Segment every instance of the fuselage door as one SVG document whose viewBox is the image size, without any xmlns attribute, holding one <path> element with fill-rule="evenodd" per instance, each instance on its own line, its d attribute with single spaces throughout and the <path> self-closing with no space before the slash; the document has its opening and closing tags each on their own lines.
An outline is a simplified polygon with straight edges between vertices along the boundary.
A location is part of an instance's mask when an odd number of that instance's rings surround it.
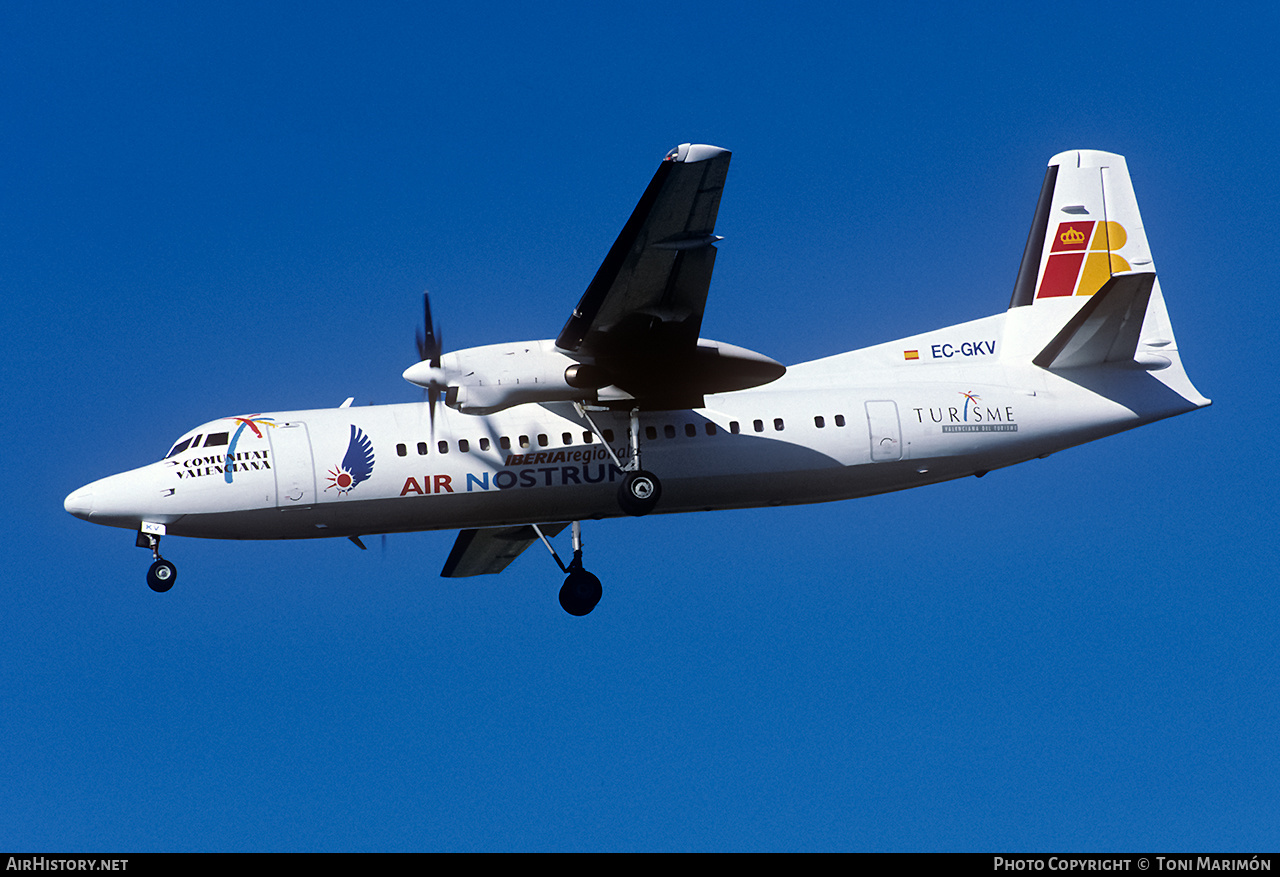
<svg viewBox="0 0 1280 877">
<path fill-rule="evenodd" d="M 880 400 L 865 402 L 869 429 L 871 456 L 872 462 L 883 462 L 900 460 L 902 456 L 901 432 L 896 403 L 890 400 Z"/>
<path fill-rule="evenodd" d="M 302 422 L 285 422 L 268 431 L 272 446 L 277 493 L 277 505 L 281 507 L 308 505 L 315 501 L 316 489 L 311 447 L 306 424 Z"/>
</svg>

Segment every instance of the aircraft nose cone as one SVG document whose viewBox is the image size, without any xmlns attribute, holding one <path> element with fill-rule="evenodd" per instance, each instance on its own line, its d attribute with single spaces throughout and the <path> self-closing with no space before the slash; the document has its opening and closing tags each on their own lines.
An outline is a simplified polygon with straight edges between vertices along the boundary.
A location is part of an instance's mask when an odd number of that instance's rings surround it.
<svg viewBox="0 0 1280 877">
<path fill-rule="evenodd" d="M 82 487 L 65 498 L 64 507 L 72 515 L 96 524 L 128 528 L 136 527 L 142 520 L 160 521 L 170 510 L 160 507 L 163 493 L 159 479 L 164 473 L 153 465 L 103 478 Z M 166 492 L 172 496 L 173 490 Z"/>
<path fill-rule="evenodd" d="M 64 507 L 66 511 L 75 516 L 87 520 L 92 513 L 93 501 L 93 492 L 90 485 L 78 489 L 69 494 L 64 501 Z"/>
</svg>

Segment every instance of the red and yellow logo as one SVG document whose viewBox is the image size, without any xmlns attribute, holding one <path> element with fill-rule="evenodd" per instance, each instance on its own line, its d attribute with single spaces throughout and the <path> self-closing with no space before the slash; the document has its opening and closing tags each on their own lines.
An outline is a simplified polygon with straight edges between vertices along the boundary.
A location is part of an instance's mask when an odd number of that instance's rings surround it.
<svg viewBox="0 0 1280 877">
<path fill-rule="evenodd" d="M 1130 264 L 1116 253 L 1127 243 L 1127 233 L 1120 223 L 1112 221 L 1091 221 L 1060 222 L 1055 234 L 1047 263 L 1035 298 L 1044 298 L 1077 295 L 1092 295 L 1102 287 L 1113 273 L 1132 270 Z"/>
</svg>

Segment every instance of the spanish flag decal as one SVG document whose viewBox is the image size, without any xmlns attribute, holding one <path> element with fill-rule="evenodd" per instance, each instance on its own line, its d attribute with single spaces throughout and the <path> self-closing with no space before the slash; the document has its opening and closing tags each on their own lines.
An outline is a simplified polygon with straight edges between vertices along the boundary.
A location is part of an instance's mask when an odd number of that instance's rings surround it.
<svg viewBox="0 0 1280 877">
<path fill-rule="evenodd" d="M 918 350 L 905 350 L 904 353 L 904 360 L 919 360 L 919 354 Z"/>
</svg>

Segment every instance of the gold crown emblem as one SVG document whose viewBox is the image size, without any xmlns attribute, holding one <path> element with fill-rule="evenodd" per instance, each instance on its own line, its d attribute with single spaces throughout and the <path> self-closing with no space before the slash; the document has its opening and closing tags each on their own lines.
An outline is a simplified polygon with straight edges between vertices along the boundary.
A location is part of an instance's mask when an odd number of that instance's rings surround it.
<svg viewBox="0 0 1280 877">
<path fill-rule="evenodd" d="M 1060 234 L 1060 241 L 1064 244 L 1068 245 L 1075 244 L 1082 244 L 1085 240 L 1085 235 L 1077 229 L 1073 228 L 1069 228 Z"/>
</svg>

